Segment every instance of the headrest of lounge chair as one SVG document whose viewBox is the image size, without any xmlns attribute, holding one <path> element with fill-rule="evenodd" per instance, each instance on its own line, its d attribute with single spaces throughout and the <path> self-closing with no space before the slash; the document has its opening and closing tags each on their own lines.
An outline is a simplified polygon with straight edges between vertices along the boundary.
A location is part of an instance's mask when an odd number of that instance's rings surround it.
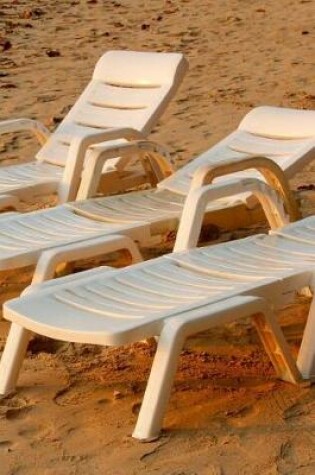
<svg viewBox="0 0 315 475">
<path fill-rule="evenodd" d="M 267 106 L 262 106 L 254 109 L 247 114 L 241 122 L 238 129 L 257 135 L 266 137 L 282 139 L 315 138 L 315 111 L 293 109 Z"/>
<path fill-rule="evenodd" d="M 97 64 L 93 75 L 93 79 L 98 79 L 112 85 L 138 87 L 156 87 L 167 84 L 176 83 L 176 77 L 182 78 L 183 74 L 187 68 L 188 64 L 183 55 L 179 53 L 134 52 L 132 51 L 109 51 L 102 56 Z"/>
</svg>

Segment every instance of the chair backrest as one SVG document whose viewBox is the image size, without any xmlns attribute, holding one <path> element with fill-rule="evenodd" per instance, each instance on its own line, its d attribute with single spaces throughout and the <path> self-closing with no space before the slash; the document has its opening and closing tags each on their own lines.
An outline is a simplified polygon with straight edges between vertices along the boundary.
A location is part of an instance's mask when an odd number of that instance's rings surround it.
<svg viewBox="0 0 315 475">
<path fill-rule="evenodd" d="M 248 132 L 254 135 L 263 136 L 267 138 L 280 139 L 300 139 L 315 138 L 315 111 L 311 110 L 302 110 L 285 108 L 268 106 L 261 106 L 255 108 L 247 114 L 240 123 L 238 129 Z"/>
<path fill-rule="evenodd" d="M 247 113 L 236 130 L 220 142 L 186 165 L 174 174 L 160 182 L 157 186 L 161 189 L 165 189 L 185 195 L 188 193 L 194 173 L 200 167 L 207 164 L 217 165 L 222 161 L 240 159 L 250 155 L 261 155 L 274 160 L 289 177 L 302 168 L 305 164 L 298 158 L 314 156 L 315 136 L 315 110 L 302 110 L 268 106 L 260 106 Z M 253 169 L 242 172 L 238 172 L 237 176 L 260 177 Z"/>
<path fill-rule="evenodd" d="M 146 135 L 150 132 L 163 112 L 178 88 L 189 65 L 181 53 L 136 52 L 130 51 L 109 51 L 102 56 L 96 65 L 92 79 L 70 111 L 37 155 L 37 159 L 64 166 L 71 138 L 90 131 L 92 133 L 114 127 L 130 127 Z"/>
</svg>

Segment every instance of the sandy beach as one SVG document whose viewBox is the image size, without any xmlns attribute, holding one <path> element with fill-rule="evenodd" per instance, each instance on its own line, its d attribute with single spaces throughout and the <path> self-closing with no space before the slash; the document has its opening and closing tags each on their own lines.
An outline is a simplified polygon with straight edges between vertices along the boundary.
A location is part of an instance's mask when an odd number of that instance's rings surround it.
<svg viewBox="0 0 315 475">
<path fill-rule="evenodd" d="M 251 324 L 245 321 L 207 332 L 189 340 L 182 354 L 161 438 L 154 443 L 142 444 L 131 438 L 153 356 L 153 349 L 144 343 L 116 349 L 38 340 L 31 342 L 15 394 L 0 401 L 0 475 L 154 475 L 314 475 L 315 468 L 315 387 L 296 387 L 278 380 Z M 170 1 L 110 0 L 52 1 L 0 0 L 0 119 L 27 117 L 38 119 L 52 130 L 67 112 L 89 80 L 96 62 L 104 52 L 113 49 L 184 52 L 189 62 L 190 69 L 179 92 L 150 136 L 169 147 L 179 167 L 232 131 L 247 111 L 260 104 L 315 109 L 314 62 L 315 1 L 311 0 L 252 1 L 248 0 L 190 0 Z M 301 297 L 279 313 L 279 319 L 294 355 L 298 350 L 310 302 L 307 297 Z M 32 139 L 23 134 L 2 136 L 0 143 L 0 166 L 25 161 L 33 157 L 38 145 Z M 1 303 L 20 294 L 30 281 L 31 269 L 1 273 Z M 296 176 L 291 186 L 313 183 L 315 170 L 313 164 Z M 9 325 L 0 319 L 0 350 L 4 345 Z M 30 204 L 28 208 L 35 209 L 52 205 L 52 196 Z M 240 237 L 251 230 L 242 230 L 222 236 L 227 239 Z M 148 258 L 160 254 L 163 249 L 152 249 L 144 255 Z M 105 264 L 124 265 L 124 260 L 111 258 Z M 314 212 L 309 204 L 304 213 Z"/>
</svg>

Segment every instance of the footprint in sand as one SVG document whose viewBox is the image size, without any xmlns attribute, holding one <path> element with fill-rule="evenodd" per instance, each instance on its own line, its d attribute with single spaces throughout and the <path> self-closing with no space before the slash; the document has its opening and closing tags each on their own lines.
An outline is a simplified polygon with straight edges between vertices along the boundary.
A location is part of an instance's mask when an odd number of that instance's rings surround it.
<svg viewBox="0 0 315 475">
<path fill-rule="evenodd" d="M 12 420 L 19 419 L 23 418 L 33 407 L 28 400 L 20 397 L 12 396 L 14 397 L 8 397 L 3 399 L 0 403 L 0 418 L 4 418 L 8 420 Z"/>
<path fill-rule="evenodd" d="M 252 422 L 252 418 L 257 415 L 259 409 L 253 405 L 249 405 L 234 410 L 228 411 L 226 412 L 227 420 L 228 424 L 233 426 L 236 427 L 243 427 L 251 424 Z"/>
<path fill-rule="evenodd" d="M 73 393 L 73 384 L 72 386 L 71 384 L 67 386 L 58 390 L 53 398 L 53 402 L 57 405 L 60 406 L 75 405 L 77 403 L 78 399 L 79 396 L 77 392 Z"/>
<path fill-rule="evenodd" d="M 61 389 L 57 392 L 53 398 L 54 403 L 59 406 L 75 406 L 82 405 L 86 401 L 92 402 L 92 395 L 93 391 L 88 388 L 81 388 L 75 384 L 71 384 Z M 112 402 L 109 398 L 103 397 L 96 402 L 100 405 L 108 404 Z"/>
<path fill-rule="evenodd" d="M 6 419 L 9 420 L 21 419 L 22 418 L 31 410 L 32 406 L 25 406 L 25 407 L 9 409 L 6 411 L 5 416 Z"/>
<path fill-rule="evenodd" d="M 0 440 L 0 450 L 2 449 L 6 449 L 10 448 L 13 444 L 14 443 L 9 440 Z"/>
<path fill-rule="evenodd" d="M 32 437 L 38 433 L 41 428 L 36 426 L 36 427 L 31 426 L 27 427 L 22 427 L 24 428 L 18 431 L 18 435 L 22 437 Z"/>
<path fill-rule="evenodd" d="M 14 444 L 15 443 L 10 440 L 6 439 L 2 440 L 0 440 L 0 461 L 4 455 L 9 453 L 12 452 L 12 447 Z M 1 463 L 0 465 L 0 472 L 1 470 Z"/>
</svg>

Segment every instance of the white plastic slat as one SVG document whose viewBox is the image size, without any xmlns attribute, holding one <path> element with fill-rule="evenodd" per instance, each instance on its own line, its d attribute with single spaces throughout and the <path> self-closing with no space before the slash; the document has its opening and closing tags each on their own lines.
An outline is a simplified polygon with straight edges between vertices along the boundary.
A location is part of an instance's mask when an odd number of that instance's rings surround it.
<svg viewBox="0 0 315 475">
<path fill-rule="evenodd" d="M 148 108 L 144 109 L 118 109 L 110 107 L 109 108 L 103 107 L 98 107 L 87 104 L 83 106 L 85 107 L 77 108 L 74 120 L 76 124 L 91 127 L 101 128 L 102 129 L 112 127 L 130 127 L 140 131 L 142 130 L 143 126 L 149 119 L 152 115 L 152 111 Z"/>
<path fill-rule="evenodd" d="M 4 193 L 7 191 L 13 191 L 17 188 L 19 188 L 23 185 L 31 186 L 35 184 L 55 181 L 57 184 L 62 174 L 62 170 L 58 167 L 53 167 L 48 164 L 33 162 L 25 164 L 8 166 L 0 169 L 0 193 Z"/>
<path fill-rule="evenodd" d="M 275 260 L 281 261 L 289 267 L 296 264 L 302 263 L 304 259 L 310 262 L 315 259 L 315 246 L 301 240 L 300 242 L 293 240 L 284 236 L 278 235 L 280 236 L 271 236 L 270 239 L 258 241 L 257 244 L 258 251 L 264 250 L 269 256 Z"/>
<path fill-rule="evenodd" d="M 110 292 L 107 297 L 102 296 L 98 296 L 93 292 L 89 291 L 83 287 L 80 287 L 74 291 L 61 290 L 54 295 L 56 299 L 69 305 L 75 308 L 78 308 L 82 310 L 87 310 L 100 315 L 104 316 L 108 315 L 112 317 L 128 319 L 133 318 L 144 318 L 146 312 L 154 313 L 171 308 L 172 304 L 157 305 L 147 306 L 140 303 L 137 305 L 126 305 L 122 300 L 120 301 L 111 298 Z"/>
<path fill-rule="evenodd" d="M 227 244 L 226 243 L 212 247 L 202 248 L 184 253 L 172 254 L 165 257 L 175 261 L 184 268 L 193 269 L 199 272 L 221 275 L 225 275 L 226 277 L 240 280 L 247 279 L 259 280 L 270 275 L 270 268 L 262 267 L 261 262 L 257 262 L 257 266 L 255 266 L 255 255 L 250 253 L 246 260 L 243 255 L 238 257 L 238 250 L 240 246 L 244 244 L 250 248 L 251 243 L 251 239 L 258 239 L 254 237 Z M 272 268 L 273 273 L 282 272 L 282 266 Z"/>
<path fill-rule="evenodd" d="M 249 154 L 260 155 L 271 158 L 283 155 L 291 155 L 296 153 L 306 145 L 312 142 L 308 139 L 273 139 L 252 134 L 245 131 L 240 131 L 231 141 L 229 145 L 230 149 L 240 152 L 244 152 Z"/>
<path fill-rule="evenodd" d="M 27 251 L 34 248 L 40 250 L 49 246 L 53 246 L 59 243 L 65 243 L 83 239 L 87 237 L 97 236 L 101 234 L 114 233 L 115 231 L 128 230 L 128 226 L 115 225 L 114 223 L 109 224 L 91 220 L 75 214 L 65 207 L 59 207 L 52 210 L 35 212 L 30 215 L 21 215 L 1 223 L 0 236 L 0 249 L 3 251 L 7 250 L 12 252 L 16 249 L 20 249 L 27 253 Z M 137 223 L 135 223 L 135 230 L 137 227 Z"/>
<path fill-rule="evenodd" d="M 158 299 L 171 298 L 179 302 L 184 301 L 187 299 L 202 297 L 204 294 L 204 288 L 199 291 L 197 288 L 191 288 L 186 286 L 179 282 L 167 280 L 167 282 L 158 272 L 156 275 L 155 271 L 156 267 L 151 267 L 151 271 L 149 277 L 147 274 L 145 268 L 139 269 L 133 274 L 131 280 L 127 274 L 123 274 L 116 277 L 117 282 L 123 285 L 133 289 L 136 291 L 147 292 L 156 295 Z M 165 274 L 165 265 L 163 261 L 164 272 Z M 189 270 L 185 272 L 189 275 Z M 183 294 L 183 288 L 185 288 L 185 292 Z M 212 287 L 209 285 L 208 290 Z"/>
<path fill-rule="evenodd" d="M 93 295 L 104 298 L 109 298 L 114 301 L 121 303 L 125 305 L 130 305 L 134 308 L 138 306 L 140 301 L 143 308 L 151 308 L 155 306 L 160 309 L 169 307 L 169 304 L 174 303 L 174 298 L 163 296 L 163 299 L 157 300 L 157 296 L 148 293 L 141 290 L 137 290 L 128 287 L 116 281 L 114 282 L 110 282 L 105 285 L 101 285 L 96 283 L 92 286 L 87 286 L 86 289 Z"/>
<path fill-rule="evenodd" d="M 315 233 L 315 220 L 313 216 L 306 218 L 301 222 L 293 223 L 280 230 L 274 231 L 273 234 L 286 237 L 291 240 L 299 241 L 305 244 L 315 246 L 314 231 Z"/>
<path fill-rule="evenodd" d="M 150 278 L 157 277 L 164 280 L 167 284 L 169 282 L 173 283 L 174 279 L 180 285 L 184 285 L 185 288 L 196 287 L 200 289 L 209 291 L 210 288 L 216 290 L 221 289 L 230 290 L 234 285 L 238 285 L 239 283 L 230 282 L 226 280 L 212 276 L 200 274 L 195 273 L 193 279 L 191 279 L 191 272 L 185 272 L 181 266 L 176 265 L 174 266 L 169 266 L 168 269 L 167 274 L 165 273 L 164 268 L 159 269 L 155 268 L 153 273 L 150 267 L 146 267 L 146 273 Z"/>
<path fill-rule="evenodd" d="M 83 202 L 74 202 L 67 205 L 73 209 L 77 214 L 99 220 L 105 221 L 127 223 L 136 220 L 144 220 L 148 222 L 157 222 L 162 219 L 174 217 L 179 217 L 183 207 L 184 199 L 166 191 L 147 190 L 142 192 L 141 191 L 119 196 L 100 198 L 90 200 Z"/>
<path fill-rule="evenodd" d="M 100 128 L 96 127 L 95 128 L 91 127 L 83 126 L 72 121 L 65 119 L 58 127 L 54 133 L 49 140 L 53 140 L 60 144 L 70 145 L 72 139 L 76 137 L 81 137 L 87 135 L 87 133 L 95 133 L 100 132 Z M 108 127 L 102 127 L 101 130 L 104 130 Z M 74 105 L 74 110 L 76 107 Z"/>
<path fill-rule="evenodd" d="M 259 244 L 265 241 L 270 243 L 269 239 L 265 240 L 262 236 L 262 238 L 248 239 L 242 239 L 230 245 L 221 246 L 217 246 L 215 252 L 211 252 L 211 248 L 208 250 L 200 251 L 201 255 L 206 259 L 210 257 L 213 262 L 214 259 L 223 260 L 227 263 L 238 266 L 239 268 L 246 269 L 252 269 L 259 274 L 269 274 L 271 270 L 274 271 L 281 271 L 288 268 L 288 265 L 282 261 L 276 261 L 271 255 L 269 259 L 268 253 L 264 253 L 260 252 Z"/>
<path fill-rule="evenodd" d="M 166 91 L 166 87 L 149 88 L 124 88 L 111 85 L 101 82 L 95 82 L 92 89 L 90 90 L 90 94 L 87 103 L 100 107 L 104 107 L 122 109 L 145 109 L 152 106 L 156 107 L 156 103 L 163 99 Z"/>
<path fill-rule="evenodd" d="M 146 210 L 153 211 L 157 211 L 161 210 L 172 213 L 173 211 L 176 212 L 181 211 L 184 200 L 183 199 L 181 203 L 177 202 L 176 203 L 164 200 L 159 199 L 155 199 L 156 196 L 158 198 L 161 194 L 156 191 L 152 193 L 139 193 L 128 196 L 129 195 L 120 195 L 116 200 L 112 200 L 113 204 L 118 204 L 123 207 L 131 207 L 134 203 L 139 211 Z"/>
</svg>

